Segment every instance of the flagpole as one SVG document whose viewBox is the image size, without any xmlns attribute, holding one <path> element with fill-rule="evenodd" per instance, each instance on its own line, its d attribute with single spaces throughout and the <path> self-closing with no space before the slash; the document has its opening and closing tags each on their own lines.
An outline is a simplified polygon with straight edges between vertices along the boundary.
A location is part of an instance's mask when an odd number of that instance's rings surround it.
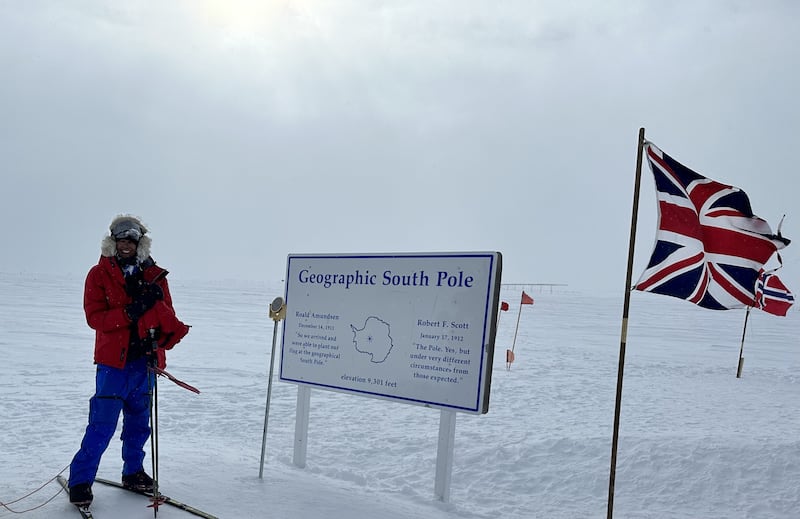
<svg viewBox="0 0 800 519">
<path fill-rule="evenodd" d="M 739 356 L 739 359 L 737 367 L 737 373 L 736 377 L 741 379 L 741 374 L 743 366 L 743 349 L 745 338 L 746 328 L 749 315 L 752 307 L 748 306 L 747 309 L 744 321 L 742 337 Z"/>
<path fill-rule="evenodd" d="M 496 320 L 496 329 L 499 329 L 499 324 L 500 318 L 503 312 L 502 305 L 503 302 L 501 300 L 501 304 L 498 309 L 498 312 Z"/>
<path fill-rule="evenodd" d="M 617 384 L 610 468 L 607 519 L 613 518 L 614 493 L 620 414 L 627 333 L 633 263 L 638 213 L 639 197 L 644 143 L 645 129 L 640 127 L 638 138 L 638 146 L 630 232 L 627 269 L 621 332 Z"/>
<path fill-rule="evenodd" d="M 521 314 L 522 303 L 520 303 L 519 308 L 518 317 L 515 330 L 514 339 L 513 339 L 511 352 L 513 353 L 514 351 L 515 345 Z"/>
<path fill-rule="evenodd" d="M 503 304 L 507 310 L 508 306 L 504 301 L 501 301 L 501 304 L 498 310 L 496 329 L 499 329 L 499 325 L 500 317 L 503 312 Z M 506 369 L 510 371 L 511 363 L 514 361 L 509 356 L 514 354 L 510 350 L 506 349 Z"/>
</svg>

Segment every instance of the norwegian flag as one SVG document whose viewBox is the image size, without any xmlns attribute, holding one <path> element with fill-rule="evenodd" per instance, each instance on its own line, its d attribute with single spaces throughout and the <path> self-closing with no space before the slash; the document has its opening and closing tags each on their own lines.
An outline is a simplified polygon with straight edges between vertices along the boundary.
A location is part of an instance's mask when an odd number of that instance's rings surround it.
<svg viewBox="0 0 800 519">
<path fill-rule="evenodd" d="M 789 240 L 773 233 L 766 221 L 754 215 L 747 194 L 738 188 L 716 182 L 702 176 L 674 160 L 651 143 L 646 142 L 645 151 L 654 178 L 658 201 L 658 229 L 655 245 L 646 269 L 637 283 L 635 289 L 684 299 L 704 308 L 719 310 L 754 306 L 757 277 L 763 266 L 775 252 L 789 244 Z"/>
<path fill-rule="evenodd" d="M 766 272 L 762 270 L 759 275 L 756 287 L 755 300 L 756 306 L 760 309 L 768 313 L 779 316 L 785 316 L 787 312 L 794 302 L 794 296 L 776 275 L 771 272 Z"/>
</svg>

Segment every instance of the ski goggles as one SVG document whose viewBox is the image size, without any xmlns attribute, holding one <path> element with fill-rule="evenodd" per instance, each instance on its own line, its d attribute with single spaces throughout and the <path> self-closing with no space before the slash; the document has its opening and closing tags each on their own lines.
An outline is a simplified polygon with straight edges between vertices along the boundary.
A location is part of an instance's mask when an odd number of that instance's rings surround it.
<svg viewBox="0 0 800 519">
<path fill-rule="evenodd" d="M 141 227 L 135 222 L 128 220 L 124 220 L 115 224 L 111 229 L 111 234 L 115 240 L 126 239 L 137 242 L 138 243 L 143 235 L 144 234 Z"/>
</svg>

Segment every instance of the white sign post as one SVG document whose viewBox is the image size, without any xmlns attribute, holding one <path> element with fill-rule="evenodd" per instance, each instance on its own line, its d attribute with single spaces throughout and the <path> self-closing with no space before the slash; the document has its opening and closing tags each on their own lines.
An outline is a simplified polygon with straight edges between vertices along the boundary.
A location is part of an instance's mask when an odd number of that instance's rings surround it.
<svg viewBox="0 0 800 519">
<path fill-rule="evenodd" d="M 456 412 L 442 410 L 440 418 L 439 437 L 438 441 L 436 469 L 434 492 L 436 497 L 445 502 L 449 501 L 451 475 L 452 473 L 455 433 Z"/>
<path fill-rule="evenodd" d="M 500 252 L 459 252 L 453 253 L 341 254 L 288 255 L 285 302 L 287 311 L 283 329 L 279 380 L 298 384 L 303 388 L 318 388 L 436 408 L 442 411 L 436 481 L 436 495 L 446 501 L 448 497 L 456 412 L 479 414 L 488 412 L 491 375 L 500 287 L 502 258 Z M 295 465 L 304 466 L 309 394 L 298 395 L 298 418 L 295 435 Z"/>
</svg>

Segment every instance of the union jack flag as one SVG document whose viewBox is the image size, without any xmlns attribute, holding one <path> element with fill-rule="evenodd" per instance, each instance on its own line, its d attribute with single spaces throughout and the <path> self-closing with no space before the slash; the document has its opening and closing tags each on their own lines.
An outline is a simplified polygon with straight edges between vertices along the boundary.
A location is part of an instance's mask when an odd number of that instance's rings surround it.
<svg viewBox="0 0 800 519">
<path fill-rule="evenodd" d="M 679 163 L 647 141 L 645 151 L 654 178 L 658 201 L 658 229 L 655 245 L 646 269 L 635 286 L 637 290 L 672 296 L 686 300 L 704 308 L 719 310 L 756 306 L 756 282 L 763 266 L 777 250 L 784 248 L 790 242 L 778 233 L 774 234 L 766 221 L 754 215 L 747 194 L 738 188 L 708 179 Z"/>
<path fill-rule="evenodd" d="M 755 297 L 756 305 L 759 309 L 774 315 L 785 316 L 787 312 L 794 302 L 794 296 L 776 275 L 771 272 L 766 272 L 762 270 L 759 275 L 756 287 Z"/>
</svg>

